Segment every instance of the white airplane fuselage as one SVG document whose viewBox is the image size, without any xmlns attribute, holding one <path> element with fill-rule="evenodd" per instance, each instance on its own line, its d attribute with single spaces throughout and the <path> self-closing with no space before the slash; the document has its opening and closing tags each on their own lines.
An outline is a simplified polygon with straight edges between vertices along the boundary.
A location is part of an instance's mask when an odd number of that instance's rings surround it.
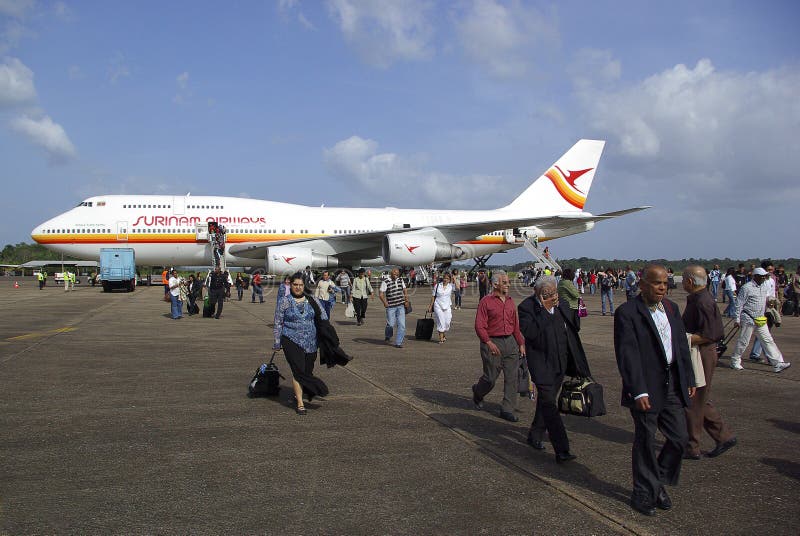
<svg viewBox="0 0 800 536">
<path fill-rule="evenodd" d="M 88 198 L 76 207 L 36 227 L 31 234 L 35 241 L 55 251 L 80 259 L 99 259 L 100 249 L 110 247 L 129 247 L 134 249 L 137 263 L 144 265 L 208 265 L 211 254 L 208 239 L 198 239 L 197 227 L 215 221 L 227 227 L 227 245 L 251 242 L 271 242 L 381 231 L 402 232 L 404 228 L 433 227 L 438 225 L 488 220 L 496 211 L 313 207 L 251 199 L 207 196 L 195 197 L 140 195 L 113 195 Z M 495 232 L 457 243 L 465 252 L 464 258 L 486 255 L 518 247 L 523 243 L 499 228 Z M 226 263 L 239 266 L 257 265 L 252 258 L 239 257 L 226 253 Z M 387 264 L 381 257 L 361 259 L 360 266 Z"/>
<path fill-rule="evenodd" d="M 213 262 L 212 246 L 209 242 L 209 221 L 225 226 L 225 264 L 261 267 L 272 273 L 288 273 L 306 268 L 389 265 L 420 265 L 479 257 L 519 247 L 528 239 L 548 240 L 591 230 L 596 222 L 648 208 L 640 207 L 594 216 L 583 210 L 604 145 L 602 140 L 580 140 L 505 207 L 492 210 L 440 210 L 381 208 L 317 207 L 233 197 L 152 195 L 111 195 L 90 197 L 72 209 L 36 227 L 32 232 L 33 240 L 51 249 L 76 258 L 99 259 L 101 247 L 129 247 L 134 249 L 137 263 L 144 265 L 207 265 Z M 217 240 L 221 234 L 215 233 L 210 236 Z"/>
</svg>

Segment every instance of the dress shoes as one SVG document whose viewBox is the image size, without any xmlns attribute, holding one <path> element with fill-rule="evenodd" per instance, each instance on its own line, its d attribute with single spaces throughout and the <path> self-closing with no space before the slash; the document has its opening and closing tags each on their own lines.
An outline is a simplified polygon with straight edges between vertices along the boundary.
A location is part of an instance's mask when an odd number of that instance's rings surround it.
<svg viewBox="0 0 800 536">
<path fill-rule="evenodd" d="M 663 510 L 670 510 L 672 507 L 672 502 L 666 491 L 664 487 L 662 486 L 660 491 L 656 499 L 656 507 Z"/>
<path fill-rule="evenodd" d="M 655 508 L 652 503 L 648 500 L 637 496 L 631 497 L 631 505 L 633 509 L 645 515 L 650 516 L 654 516 L 656 512 L 655 513 Z"/>
<path fill-rule="evenodd" d="M 700 460 L 702 456 L 698 453 L 693 453 L 687 452 L 683 454 L 683 459 L 688 460 Z"/>
<path fill-rule="evenodd" d="M 472 400 L 475 408 L 479 410 L 483 408 L 482 403 L 482 398 L 479 397 L 476 391 L 476 387 L 474 384 L 472 387 L 473 396 Z"/>
<path fill-rule="evenodd" d="M 500 417 L 501 418 L 510 422 L 517 422 L 520 420 L 517 416 L 510 412 L 501 411 L 499 415 Z"/>
<path fill-rule="evenodd" d="M 565 452 L 567 453 L 559 453 L 555 455 L 556 461 L 558 464 L 562 464 L 573 460 L 577 458 L 577 456 L 569 452 Z"/>
<path fill-rule="evenodd" d="M 530 446 L 536 450 L 545 450 L 545 446 L 542 440 L 534 440 L 532 437 L 528 436 L 526 440 L 526 441 Z"/>
<path fill-rule="evenodd" d="M 737 441 L 736 436 L 727 441 L 720 443 L 711 451 L 706 454 L 709 457 L 713 458 L 718 456 L 724 453 L 728 450 L 736 445 Z"/>
</svg>

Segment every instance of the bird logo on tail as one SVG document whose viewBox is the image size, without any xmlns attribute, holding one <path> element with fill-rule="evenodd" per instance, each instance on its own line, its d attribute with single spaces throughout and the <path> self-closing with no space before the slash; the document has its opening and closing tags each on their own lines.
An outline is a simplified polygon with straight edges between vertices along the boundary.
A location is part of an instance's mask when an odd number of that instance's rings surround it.
<svg viewBox="0 0 800 536">
<path fill-rule="evenodd" d="M 569 170 L 565 173 L 557 166 L 552 166 L 545 174 L 551 181 L 559 193 L 565 201 L 579 209 L 582 209 L 586 201 L 586 196 L 575 184 L 577 179 L 586 173 L 593 170 L 595 168 L 589 168 L 575 171 Z"/>
</svg>

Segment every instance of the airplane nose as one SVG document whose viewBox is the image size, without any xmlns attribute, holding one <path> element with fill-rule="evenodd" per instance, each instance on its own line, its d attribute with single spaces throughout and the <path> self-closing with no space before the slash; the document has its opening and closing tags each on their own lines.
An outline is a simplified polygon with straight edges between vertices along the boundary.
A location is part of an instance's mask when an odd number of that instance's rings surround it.
<svg viewBox="0 0 800 536">
<path fill-rule="evenodd" d="M 43 224 L 40 224 L 35 227 L 31 232 L 31 237 L 34 241 L 38 243 L 37 236 L 41 236 L 43 229 Z"/>
</svg>

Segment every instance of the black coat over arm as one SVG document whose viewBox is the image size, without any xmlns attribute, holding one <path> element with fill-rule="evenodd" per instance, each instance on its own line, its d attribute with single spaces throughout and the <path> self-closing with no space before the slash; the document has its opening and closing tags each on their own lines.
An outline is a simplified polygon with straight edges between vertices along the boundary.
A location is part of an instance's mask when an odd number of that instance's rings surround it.
<svg viewBox="0 0 800 536">
<path fill-rule="evenodd" d="M 518 307 L 520 330 L 525 339 L 527 363 L 534 383 L 545 385 L 552 385 L 558 377 L 565 374 L 571 376 L 590 377 L 591 375 L 585 353 L 578 334 L 578 328 L 574 321 L 574 314 L 566 301 L 560 301 L 559 307 L 566 322 L 566 331 L 570 354 L 566 364 L 563 369 L 559 357 L 554 323 L 557 317 L 549 313 L 534 296 L 530 296 L 521 303 Z"/>
</svg>

